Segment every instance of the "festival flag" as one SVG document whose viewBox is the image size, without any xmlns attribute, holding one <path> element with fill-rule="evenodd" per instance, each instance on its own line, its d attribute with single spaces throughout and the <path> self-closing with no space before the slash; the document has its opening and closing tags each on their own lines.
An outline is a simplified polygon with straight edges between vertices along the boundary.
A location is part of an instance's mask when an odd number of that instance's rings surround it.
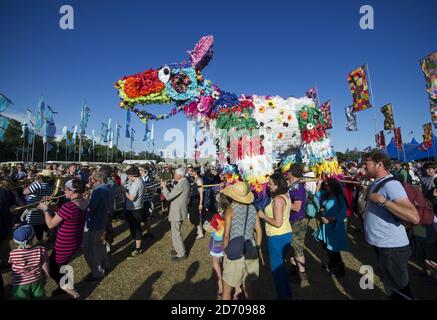
<svg viewBox="0 0 437 320">
<path fill-rule="evenodd" d="M 4 95 L 0 93 L 0 112 L 2 112 L 6 110 L 11 104 L 13 104 L 11 100 Z"/>
<path fill-rule="evenodd" d="M 142 142 L 143 141 L 147 141 L 149 137 L 149 133 L 150 131 L 148 126 L 148 122 L 146 122 L 145 125 L 145 132 L 143 138 Z"/>
<path fill-rule="evenodd" d="M 73 134 L 72 139 L 74 146 L 76 143 L 77 135 L 78 131 L 77 133 L 78 129 L 78 125 L 76 124 L 73 128 Z"/>
<path fill-rule="evenodd" d="M 425 76 L 427 90 L 426 90 L 429 95 L 430 99 L 437 101 L 437 51 L 436 51 L 420 61 L 421 68 Z"/>
<path fill-rule="evenodd" d="M 380 131 L 379 133 L 375 135 L 375 137 L 376 147 L 380 149 L 384 149 L 386 147 L 385 142 L 385 138 L 384 131 Z"/>
<path fill-rule="evenodd" d="M 6 118 L 2 116 L 0 116 L 0 142 L 2 142 L 4 138 L 5 131 L 7 130 L 9 124 L 9 120 Z"/>
<path fill-rule="evenodd" d="M 152 140 L 154 143 L 154 125 L 152 122 L 152 127 L 150 133 L 150 138 L 149 136 L 150 140 Z"/>
<path fill-rule="evenodd" d="M 113 130 L 111 127 L 109 130 L 109 148 L 112 149 L 113 147 Z"/>
<path fill-rule="evenodd" d="M 67 139 L 67 134 L 68 130 L 67 126 L 64 126 L 62 132 L 62 139 L 68 140 Z"/>
<path fill-rule="evenodd" d="M 329 99 L 327 102 L 323 103 L 320 107 L 321 110 L 323 115 L 324 121 L 324 128 L 327 129 L 332 129 L 332 121 L 331 106 L 331 102 Z"/>
<path fill-rule="evenodd" d="M 424 132 L 423 137 L 422 150 L 426 150 L 431 147 L 432 147 L 433 143 L 433 136 L 432 127 L 431 123 L 427 123 L 423 125 L 422 125 Z"/>
<path fill-rule="evenodd" d="M 121 125 L 119 125 L 118 121 L 116 124 L 116 129 L 115 146 L 118 147 L 119 140 L 120 136 L 120 133 Z"/>
<path fill-rule="evenodd" d="M 385 104 L 387 105 L 382 106 L 380 110 L 381 112 L 384 116 L 384 130 L 393 130 L 395 129 L 395 125 L 394 121 L 392 104 L 391 103 Z"/>
<path fill-rule="evenodd" d="M 32 124 L 31 122 L 28 128 L 28 145 L 32 145 L 33 143 L 33 141 L 35 137 L 35 133 L 33 129 L 30 125 L 32 125 Z"/>
<path fill-rule="evenodd" d="M 111 133 L 112 127 L 111 122 L 111 118 L 109 118 L 107 128 L 108 132 L 107 130 L 107 136 L 106 140 L 111 143 L 112 142 Z"/>
<path fill-rule="evenodd" d="M 22 139 L 24 139 L 28 130 L 28 126 L 26 122 L 23 122 L 21 126 L 22 131 L 21 136 Z"/>
<path fill-rule="evenodd" d="M 357 122 L 356 115 L 353 111 L 353 106 L 350 106 L 345 108 L 345 113 L 347 121 L 346 124 L 346 130 L 349 131 L 358 131 L 357 126 Z"/>
<path fill-rule="evenodd" d="M 371 152 L 372 148 L 373 147 L 369 146 L 362 151 L 366 152 Z"/>
<path fill-rule="evenodd" d="M 108 129 L 107 124 L 102 122 L 101 125 L 100 142 L 100 143 L 105 142 L 107 142 Z"/>
<path fill-rule="evenodd" d="M 384 131 L 380 131 L 380 139 L 379 137 L 380 141 L 379 139 L 380 148 L 385 148 L 386 146 Z"/>
<path fill-rule="evenodd" d="M 135 141 L 134 136 L 135 131 L 132 127 L 131 129 L 130 136 L 130 150 L 134 149 L 133 148 L 133 141 Z"/>
<path fill-rule="evenodd" d="M 130 138 L 130 132 L 129 128 L 131 120 L 130 111 L 131 110 L 127 109 L 126 112 L 125 129 L 126 127 L 125 136 L 126 138 Z"/>
<path fill-rule="evenodd" d="M 93 128 L 92 133 L 92 147 L 94 150 L 95 144 L 95 131 Z"/>
<path fill-rule="evenodd" d="M 402 149 L 403 145 L 401 134 L 401 128 L 399 127 L 394 129 L 394 136 L 395 144 L 397 149 Z"/>
<path fill-rule="evenodd" d="M 309 98 L 312 99 L 316 104 L 316 106 L 318 106 L 317 89 L 318 88 L 314 87 L 310 89 L 304 94 Z"/>
<path fill-rule="evenodd" d="M 38 104 L 36 113 L 36 117 L 35 128 L 36 132 L 39 132 L 42 128 L 44 125 L 44 119 L 46 111 L 45 110 L 46 108 L 43 99 L 43 97 L 41 97 Z"/>
<path fill-rule="evenodd" d="M 365 70 L 365 66 L 361 66 L 351 72 L 348 76 L 348 81 L 350 89 L 353 99 L 353 112 L 357 112 L 365 110 L 371 107 L 369 90 L 367 80 L 367 76 Z"/>
<path fill-rule="evenodd" d="M 80 129 L 80 133 L 81 135 L 85 134 L 85 133 L 88 123 L 90 115 L 90 108 L 89 108 L 84 99 L 83 104 L 81 111 Z"/>
<path fill-rule="evenodd" d="M 46 140 L 48 138 L 54 138 L 56 134 L 56 126 L 53 118 L 53 114 L 57 114 L 57 112 L 54 112 L 52 108 L 51 107 L 47 105 L 45 115 L 45 127 L 44 136 L 46 136 Z"/>
</svg>

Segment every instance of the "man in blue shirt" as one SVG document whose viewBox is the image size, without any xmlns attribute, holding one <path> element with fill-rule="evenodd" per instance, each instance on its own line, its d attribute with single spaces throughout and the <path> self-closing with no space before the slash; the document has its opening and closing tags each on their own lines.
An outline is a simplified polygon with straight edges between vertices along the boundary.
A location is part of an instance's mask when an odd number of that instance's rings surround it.
<svg viewBox="0 0 437 320">
<path fill-rule="evenodd" d="M 363 156 L 366 172 L 371 178 L 375 178 L 375 182 L 370 187 L 368 199 L 364 215 L 365 234 L 367 242 L 374 247 L 377 257 L 377 261 L 381 274 L 381 278 L 388 296 L 392 299 L 403 299 L 408 298 L 412 299 L 411 291 L 409 287 L 408 266 L 408 261 L 411 254 L 411 249 L 405 228 L 401 221 L 414 224 L 419 224 L 419 215 L 414 205 L 410 202 L 404 189 L 401 183 L 396 180 L 392 180 L 393 176 L 389 172 L 390 160 L 385 154 L 378 151 L 373 151 Z"/>
<path fill-rule="evenodd" d="M 92 177 L 93 188 L 89 202 L 83 242 L 84 257 L 91 271 L 85 280 L 90 281 L 96 281 L 101 279 L 105 276 L 105 272 L 109 269 L 109 262 L 104 244 L 102 239 L 110 214 L 112 213 L 114 197 L 111 189 L 107 184 L 107 176 L 101 172 L 95 172 Z"/>
</svg>

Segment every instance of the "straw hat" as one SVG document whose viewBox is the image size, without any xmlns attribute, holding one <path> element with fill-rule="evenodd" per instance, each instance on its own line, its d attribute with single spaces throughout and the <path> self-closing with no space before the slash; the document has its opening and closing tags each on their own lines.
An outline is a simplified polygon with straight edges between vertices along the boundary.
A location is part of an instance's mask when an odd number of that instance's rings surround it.
<svg viewBox="0 0 437 320">
<path fill-rule="evenodd" d="M 254 200 L 254 196 L 252 192 L 248 189 L 247 185 L 243 182 L 238 182 L 234 184 L 229 186 L 228 186 L 220 192 L 227 196 L 240 203 L 247 204 L 251 204 Z"/>
<path fill-rule="evenodd" d="M 54 176 L 53 175 L 53 174 L 51 170 L 45 169 L 40 172 L 36 174 L 39 176 L 50 177 Z"/>
</svg>

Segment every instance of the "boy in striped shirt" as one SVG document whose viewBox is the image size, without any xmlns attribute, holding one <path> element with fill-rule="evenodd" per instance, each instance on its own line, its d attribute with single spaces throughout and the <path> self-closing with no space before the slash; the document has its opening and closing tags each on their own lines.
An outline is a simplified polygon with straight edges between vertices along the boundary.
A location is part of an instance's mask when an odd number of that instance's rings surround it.
<svg viewBox="0 0 437 320">
<path fill-rule="evenodd" d="M 44 287 L 48 272 L 48 257 L 47 250 L 41 246 L 34 246 L 33 241 L 35 234 L 32 225 L 23 225 L 16 229 L 13 236 L 14 240 L 19 246 L 18 248 L 10 252 L 9 262 L 12 266 L 12 293 L 13 299 L 22 300 L 45 299 L 45 291 Z"/>
<path fill-rule="evenodd" d="M 33 183 L 27 188 L 23 192 L 26 197 L 26 202 L 29 204 L 38 202 L 44 197 L 52 195 L 54 188 L 52 184 L 53 177 L 51 170 L 43 170 L 42 172 L 37 174 L 37 181 Z M 43 238 L 44 231 L 48 231 L 45 221 L 44 213 L 40 209 L 36 208 L 29 209 L 25 219 L 28 224 L 33 226 L 36 237 L 39 242 L 42 242 Z"/>
</svg>

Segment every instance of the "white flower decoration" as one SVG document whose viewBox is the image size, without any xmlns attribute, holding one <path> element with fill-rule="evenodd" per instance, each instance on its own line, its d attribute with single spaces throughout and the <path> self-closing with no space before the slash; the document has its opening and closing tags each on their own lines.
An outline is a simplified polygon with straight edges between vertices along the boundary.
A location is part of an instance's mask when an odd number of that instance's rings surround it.
<svg viewBox="0 0 437 320">
<path fill-rule="evenodd" d="M 314 125 L 312 123 L 308 123 L 306 126 L 308 130 L 310 130 L 314 129 Z"/>
</svg>

